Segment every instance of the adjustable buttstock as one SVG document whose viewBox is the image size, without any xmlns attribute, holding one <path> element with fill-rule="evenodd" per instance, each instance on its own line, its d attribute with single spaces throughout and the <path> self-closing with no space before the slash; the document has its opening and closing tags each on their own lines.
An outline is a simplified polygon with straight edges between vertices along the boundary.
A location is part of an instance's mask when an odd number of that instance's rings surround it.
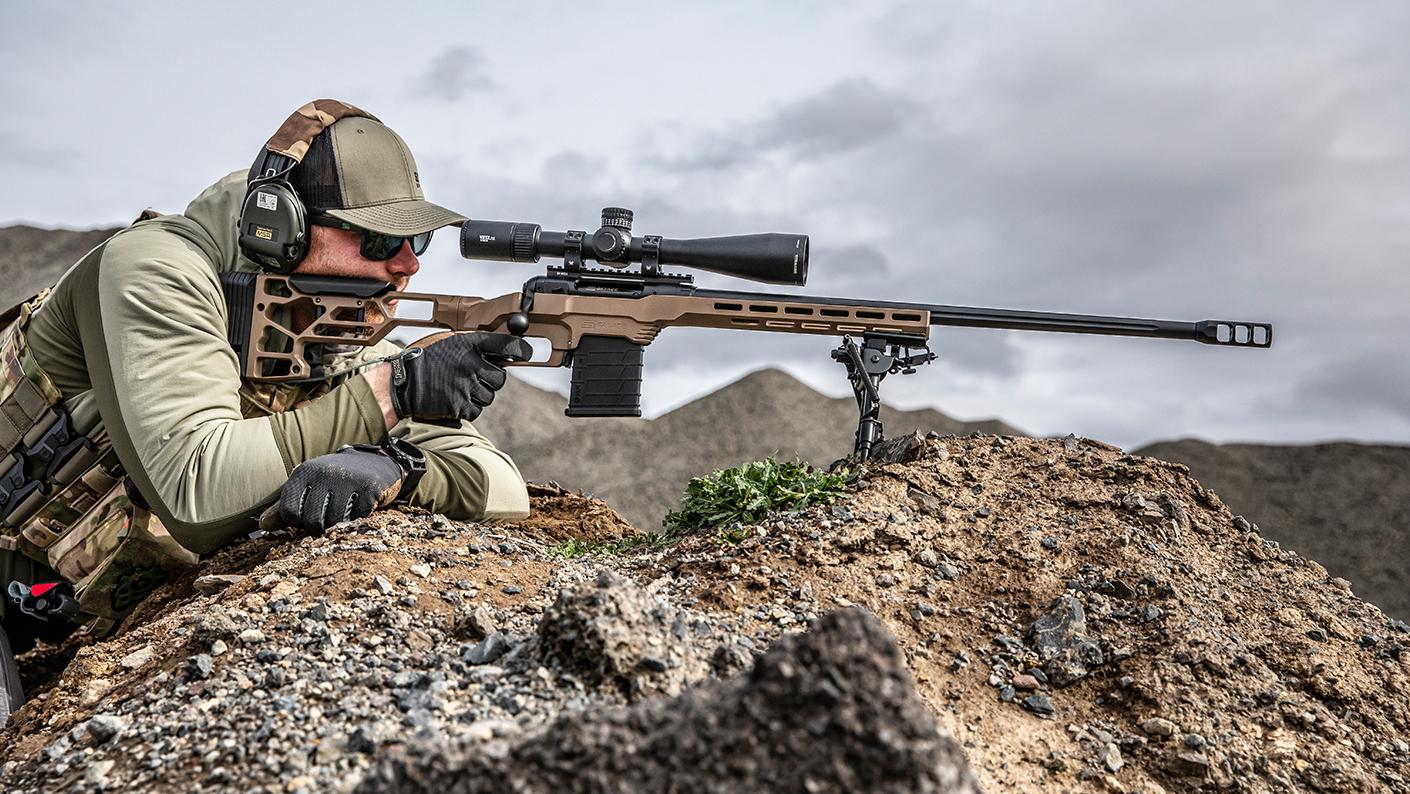
<svg viewBox="0 0 1410 794">
<path fill-rule="evenodd" d="M 571 364 L 572 373 L 569 403 L 565 413 L 569 417 L 641 417 L 640 400 L 644 346 L 619 337 L 584 336 L 572 353 Z"/>
</svg>

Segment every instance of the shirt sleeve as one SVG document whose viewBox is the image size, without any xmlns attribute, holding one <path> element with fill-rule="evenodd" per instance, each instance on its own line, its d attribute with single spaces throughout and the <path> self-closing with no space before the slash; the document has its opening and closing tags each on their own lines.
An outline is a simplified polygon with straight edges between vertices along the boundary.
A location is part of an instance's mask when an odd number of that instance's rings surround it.
<svg viewBox="0 0 1410 794">
<path fill-rule="evenodd" d="M 416 445 L 426 456 L 427 470 L 410 500 L 412 504 L 460 520 L 516 520 L 529 515 L 529 501 L 523 477 L 510 457 L 477 432 L 469 422 L 462 422 L 459 429 L 409 421 L 403 421 L 393 428 L 390 434 Z"/>
</svg>

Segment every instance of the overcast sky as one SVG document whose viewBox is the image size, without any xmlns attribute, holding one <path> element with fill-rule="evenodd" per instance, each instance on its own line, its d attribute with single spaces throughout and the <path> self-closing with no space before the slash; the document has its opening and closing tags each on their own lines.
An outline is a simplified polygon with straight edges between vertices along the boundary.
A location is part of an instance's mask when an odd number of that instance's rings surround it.
<svg viewBox="0 0 1410 794">
<path fill-rule="evenodd" d="M 811 235 L 810 294 L 1187 320 L 1214 318 L 1275 323 L 1272 350 L 1227 349 L 1175 341 L 938 328 L 932 338 L 940 360 L 914 375 L 886 380 L 883 397 L 898 407 L 933 406 L 962 419 L 998 417 L 1035 434 L 1079 433 L 1130 448 L 1151 440 L 1193 436 L 1219 441 L 1299 442 L 1338 439 L 1410 443 L 1410 134 L 1410 3 L 1241 3 L 611 3 L 596 11 L 575 3 L 29 3 L 0 4 L 0 222 L 81 228 L 125 223 L 146 206 L 177 212 L 209 182 L 248 163 L 289 111 L 316 96 L 344 99 L 377 114 L 411 144 L 428 197 L 474 218 L 534 221 L 549 229 L 595 229 L 602 205 L 634 207 L 637 232 L 686 237 L 780 231 Z M 780 366 L 829 395 L 849 394 L 828 338 L 670 329 L 648 349 L 644 406 L 654 416 L 762 366 Z M 449 233 L 427 252 L 415 289 L 493 295 L 516 289 L 533 267 L 461 260 Z M 537 372 L 531 381 L 563 388 L 567 372 Z M 702 285 L 750 290 L 751 283 L 708 276 Z"/>
</svg>

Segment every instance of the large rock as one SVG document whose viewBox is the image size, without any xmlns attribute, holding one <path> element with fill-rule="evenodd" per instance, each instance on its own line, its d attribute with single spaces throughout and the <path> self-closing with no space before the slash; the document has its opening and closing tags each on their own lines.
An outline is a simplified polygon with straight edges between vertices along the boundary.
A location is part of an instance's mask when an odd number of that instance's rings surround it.
<svg viewBox="0 0 1410 794">
<path fill-rule="evenodd" d="M 687 683 L 708 676 L 709 663 L 686 641 L 687 617 L 660 598 L 604 569 L 590 582 L 564 589 L 545 611 L 537 632 L 537 651 L 543 661 L 596 686 L 616 686 L 630 699 L 646 695 L 678 694 Z"/>
<path fill-rule="evenodd" d="M 653 699 L 631 706 L 562 716 L 543 732 L 518 742 L 505 740 L 459 748 L 418 742 L 390 757 L 363 780 L 358 792 L 543 792 L 576 791 L 651 792 L 668 791 L 717 792 L 765 791 L 830 792 L 977 792 L 977 785 L 957 743 L 939 731 L 933 715 L 920 699 L 893 638 L 876 618 L 858 608 L 823 615 L 809 633 L 782 638 L 762 657 L 747 677 L 700 686 L 674 699 Z"/>
</svg>

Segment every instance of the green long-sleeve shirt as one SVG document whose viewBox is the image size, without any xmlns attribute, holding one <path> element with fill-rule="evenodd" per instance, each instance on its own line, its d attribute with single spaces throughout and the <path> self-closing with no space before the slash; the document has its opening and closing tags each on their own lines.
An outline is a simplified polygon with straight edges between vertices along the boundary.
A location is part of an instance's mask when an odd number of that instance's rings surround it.
<svg viewBox="0 0 1410 794">
<path fill-rule="evenodd" d="M 206 553 L 250 529 L 250 518 L 273 499 L 295 465 L 346 444 L 380 442 L 387 434 L 379 405 L 359 370 L 396 349 L 388 343 L 333 357 L 326 367 L 335 388 L 305 406 L 269 416 L 241 418 L 239 364 L 226 338 L 227 309 L 219 280 L 220 272 L 259 270 L 238 251 L 235 225 L 245 188 L 244 172 L 235 172 L 205 191 L 183 213 L 136 223 L 87 255 L 64 275 L 48 301 L 31 320 L 27 338 L 38 361 L 59 388 L 80 432 L 111 442 L 128 474 L 176 539 L 195 552 Z M 455 429 L 404 421 L 390 431 L 424 450 L 429 468 L 411 503 L 463 519 L 514 519 L 528 515 L 528 501 L 522 477 L 512 461 L 466 423 Z"/>
</svg>

